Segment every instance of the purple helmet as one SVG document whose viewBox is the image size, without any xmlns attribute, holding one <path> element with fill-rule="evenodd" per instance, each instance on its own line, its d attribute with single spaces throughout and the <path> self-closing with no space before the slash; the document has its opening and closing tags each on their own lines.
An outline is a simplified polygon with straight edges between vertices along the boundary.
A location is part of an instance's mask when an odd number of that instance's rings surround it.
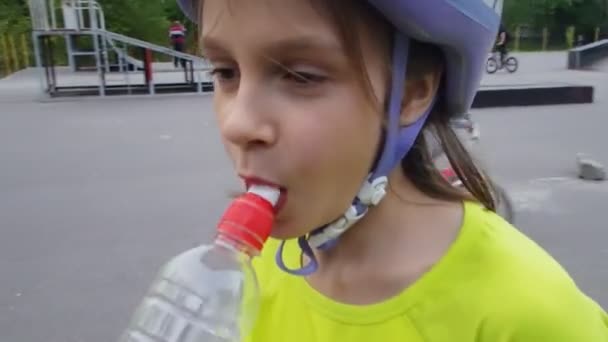
<svg viewBox="0 0 608 342">
<path fill-rule="evenodd" d="M 445 102 L 449 115 L 464 115 L 470 108 L 479 85 L 486 57 L 494 41 L 500 24 L 503 0 L 366 0 L 373 6 L 395 27 L 392 63 L 393 74 L 387 114 L 388 123 L 386 127 L 385 142 L 377 163 L 363 184 L 359 193 L 346 213 L 333 222 L 317 229 L 309 235 L 298 239 L 299 245 L 311 262 L 300 269 L 293 270 L 286 267 L 282 259 L 283 244 L 277 254 L 277 263 L 284 270 L 292 274 L 306 275 L 316 271 L 317 264 L 312 248 L 325 249 L 333 247 L 340 235 L 365 215 L 369 207 L 377 205 L 386 193 L 389 172 L 398 165 L 412 147 L 434 105 L 434 101 L 417 122 L 405 127 L 400 127 L 399 122 L 402 101 L 405 93 L 405 83 L 410 38 L 440 46 L 445 55 L 446 67 Z M 193 21 L 197 22 L 200 0 L 176 0 L 184 13 Z"/>
<path fill-rule="evenodd" d="M 405 35 L 423 42 L 434 43 L 442 48 L 446 56 L 447 66 L 446 89 L 446 104 L 450 113 L 457 114 L 465 113 L 469 110 L 478 87 L 482 75 L 482 67 L 485 62 L 486 57 L 495 39 L 500 22 L 503 0 L 368 0 L 370 4 L 377 8 L 389 21 Z M 185 14 L 196 23 L 199 0 L 177 0 L 179 5 Z"/>
</svg>

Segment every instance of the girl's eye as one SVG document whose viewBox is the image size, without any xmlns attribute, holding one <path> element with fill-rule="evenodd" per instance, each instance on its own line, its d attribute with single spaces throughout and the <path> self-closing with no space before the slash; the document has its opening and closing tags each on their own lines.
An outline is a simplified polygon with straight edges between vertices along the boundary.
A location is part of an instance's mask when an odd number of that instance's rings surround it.
<svg viewBox="0 0 608 342">
<path fill-rule="evenodd" d="M 229 81 L 234 79 L 237 75 L 237 73 L 235 69 L 229 68 L 214 68 L 210 73 L 212 77 L 216 78 L 220 81 Z"/>
<path fill-rule="evenodd" d="M 307 72 L 290 71 L 285 74 L 285 79 L 292 81 L 296 83 L 306 85 L 304 84 L 309 84 L 320 83 L 327 79 L 325 77 L 320 75 Z"/>
</svg>

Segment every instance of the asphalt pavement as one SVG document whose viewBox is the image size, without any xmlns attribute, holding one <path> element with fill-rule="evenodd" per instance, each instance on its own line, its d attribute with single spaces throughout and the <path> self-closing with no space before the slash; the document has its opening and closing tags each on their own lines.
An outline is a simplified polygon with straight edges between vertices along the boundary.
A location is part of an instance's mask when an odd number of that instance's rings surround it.
<svg viewBox="0 0 608 342">
<path fill-rule="evenodd" d="M 117 98 L 68 99 L 41 101 L 37 96 L 36 73 L 27 71 L 0 81 L 0 240 L 0 334 L 4 342 L 104 342 L 116 340 L 159 266 L 172 256 L 210 238 L 215 221 L 228 202 L 228 193 L 238 186 L 215 129 L 210 96 L 193 95 Z M 496 75 L 484 80 L 485 85 L 500 82 L 524 82 L 535 79 L 563 79 L 568 82 L 590 83 L 596 86 L 595 104 L 475 110 L 472 114 L 481 127 L 481 139 L 474 151 L 480 162 L 511 193 L 517 213 L 517 226 L 555 256 L 569 271 L 584 291 L 608 309 L 608 183 L 584 182 L 576 178 L 576 152 L 586 152 L 608 165 L 607 105 L 608 101 L 608 70 L 567 72 L 557 67 L 558 57 L 521 55 L 521 80 L 512 75 Z M 549 70 L 530 66 L 555 57 L 556 70 Z"/>
</svg>

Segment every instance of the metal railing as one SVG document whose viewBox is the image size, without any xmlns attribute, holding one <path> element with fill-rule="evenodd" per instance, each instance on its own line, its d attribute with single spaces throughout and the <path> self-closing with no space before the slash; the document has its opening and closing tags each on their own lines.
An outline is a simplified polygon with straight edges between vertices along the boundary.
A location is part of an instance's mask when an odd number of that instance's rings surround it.
<svg viewBox="0 0 608 342">
<path fill-rule="evenodd" d="M 107 30 L 103 7 L 95 0 L 29 0 L 33 31 L 33 37 L 36 63 L 38 67 L 47 69 L 46 74 L 46 88 L 44 84 L 45 76 L 41 71 L 43 85 L 42 89 L 55 89 L 56 82 L 53 77 L 49 78 L 49 74 L 54 75 L 54 62 L 46 63 L 43 57 L 49 54 L 44 51 L 44 46 L 49 47 L 47 37 L 59 35 L 65 38 L 69 64 L 75 72 L 76 58 L 80 56 L 90 56 L 94 58 L 99 81 L 97 86 L 99 95 L 105 96 L 106 86 L 105 74 L 111 71 L 115 65 L 110 65 L 110 54 L 115 53 L 119 71 L 124 74 L 127 87 L 130 87 L 129 75 L 132 65 L 134 70 L 143 70 L 151 94 L 155 92 L 154 79 L 151 74 L 152 70 L 152 51 L 185 61 L 184 65 L 187 84 L 196 84 L 197 92 L 202 92 L 205 81 L 202 72 L 209 70 L 210 66 L 205 58 L 177 51 L 173 49 L 116 33 Z M 73 39 L 77 36 L 88 36 L 92 38 L 93 51 L 76 51 Z M 127 47 L 134 47 L 136 51 L 144 51 L 144 61 L 131 57 Z"/>
<path fill-rule="evenodd" d="M 29 6 L 33 30 L 37 31 L 60 30 L 76 30 L 99 29 L 105 29 L 105 18 L 102 6 L 95 0 L 29 0 L 28 4 Z"/>
<path fill-rule="evenodd" d="M 569 51 L 568 58 L 568 69 L 582 69 L 587 68 L 592 66 L 599 61 L 602 60 L 608 59 L 608 39 L 604 39 L 593 43 L 574 48 Z"/>
</svg>

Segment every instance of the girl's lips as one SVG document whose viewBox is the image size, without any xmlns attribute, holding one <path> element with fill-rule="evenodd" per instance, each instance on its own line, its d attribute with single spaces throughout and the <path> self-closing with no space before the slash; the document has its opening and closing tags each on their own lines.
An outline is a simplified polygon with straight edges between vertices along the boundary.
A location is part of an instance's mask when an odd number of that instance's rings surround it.
<svg viewBox="0 0 608 342">
<path fill-rule="evenodd" d="M 280 190 L 280 195 L 278 200 L 274 207 L 275 213 L 277 213 L 283 208 L 287 201 L 287 189 L 284 187 L 277 184 L 260 178 L 254 177 L 240 176 L 244 181 L 246 189 L 247 191 L 252 185 L 256 184 L 259 185 L 263 185 L 276 188 Z"/>
</svg>

